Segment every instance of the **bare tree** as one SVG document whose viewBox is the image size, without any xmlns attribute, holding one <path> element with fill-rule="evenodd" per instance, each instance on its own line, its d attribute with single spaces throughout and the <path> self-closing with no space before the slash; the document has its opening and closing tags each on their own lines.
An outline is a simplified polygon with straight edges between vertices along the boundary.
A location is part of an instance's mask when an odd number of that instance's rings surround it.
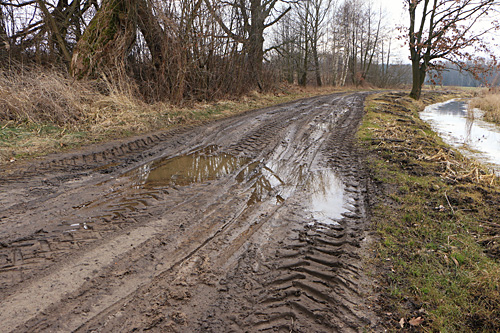
<svg viewBox="0 0 500 333">
<path fill-rule="evenodd" d="M 382 13 L 381 9 L 377 18 L 375 13 L 371 4 L 369 3 L 364 12 L 363 19 L 364 23 L 362 33 L 361 31 L 360 46 L 360 66 L 359 71 L 356 76 L 356 84 L 362 84 L 366 79 L 372 65 L 375 54 L 379 51 L 382 17 Z"/>
<path fill-rule="evenodd" d="M 299 66 L 297 67 L 298 73 L 298 84 L 302 86 L 307 86 L 307 76 L 310 64 L 311 47 L 311 19 L 312 21 L 311 12 L 311 1 L 304 1 L 302 2 L 297 2 L 295 5 L 296 22 L 297 36 L 298 36 L 297 41 L 300 55 Z"/>
<path fill-rule="evenodd" d="M 465 61 L 473 61 L 474 53 L 485 54 L 491 54 L 483 38 L 489 31 L 498 29 L 498 23 L 489 24 L 486 28 L 479 27 L 477 23 L 491 12 L 498 3 L 494 0 L 404 0 L 408 9 L 410 22 L 407 31 L 407 39 L 409 44 L 412 67 L 413 82 L 410 96 L 415 99 L 420 99 L 421 91 L 428 70 L 440 66 L 434 60 L 443 59 L 453 62 L 461 68 L 467 69 L 465 65 Z"/>
<path fill-rule="evenodd" d="M 309 0 L 296 2 L 294 6 L 294 23 L 296 38 L 295 38 L 297 49 L 300 49 L 300 59 L 298 69 L 298 80 L 299 84 L 305 86 L 308 81 L 307 76 L 310 69 L 313 68 L 317 87 L 323 84 L 322 80 L 319 51 L 321 40 L 324 37 L 326 24 L 326 19 L 330 14 L 330 10 L 332 6 L 333 0 Z"/>
<path fill-rule="evenodd" d="M 13 0 L 11 1 L 0 1 L 4 18 L 10 25 L 5 25 L 6 31 L 6 38 L 10 48 L 15 48 L 20 51 L 26 51 L 31 52 L 35 49 L 38 57 L 43 53 L 54 61 L 61 58 L 68 66 L 71 59 L 72 49 L 80 37 L 86 13 L 92 8 L 98 8 L 98 4 L 96 0 L 55 0 L 51 1 L 47 0 L 35 0 L 29 1 Z"/>
<path fill-rule="evenodd" d="M 276 26 L 273 32 L 275 49 L 279 56 L 277 58 L 280 65 L 282 76 L 288 83 L 294 83 L 295 73 L 297 70 L 299 62 L 299 53 L 297 45 L 298 37 L 297 32 L 294 26 L 294 20 L 291 14 L 289 14 L 282 19 Z"/>
<path fill-rule="evenodd" d="M 88 25 L 78 43 L 72 56 L 71 65 L 72 74 L 80 78 L 85 76 L 94 74 L 96 70 L 112 66 L 118 66 L 124 59 L 130 50 L 136 39 L 136 24 L 139 0 L 103 0 L 99 9 Z M 141 22 L 148 22 L 148 19 L 142 19 Z"/>
<path fill-rule="evenodd" d="M 222 17 L 221 12 L 216 10 L 214 3 L 209 0 L 204 0 L 212 14 L 228 36 L 243 44 L 244 53 L 248 59 L 249 71 L 251 81 L 262 89 L 260 78 L 261 77 L 264 54 L 264 31 L 276 23 L 283 17 L 284 17 L 291 8 L 290 7 L 280 10 L 277 9 L 278 0 L 236 0 L 224 2 L 237 14 L 237 18 L 239 22 L 235 23 L 236 28 L 241 27 L 241 29 L 231 29 L 233 22 L 228 26 Z"/>
<path fill-rule="evenodd" d="M 331 39 L 333 58 L 332 64 L 333 78 L 333 85 L 345 85 L 349 69 L 349 61 L 352 52 L 351 47 L 351 39 L 352 35 L 351 30 L 353 26 L 351 23 L 350 4 L 345 2 L 335 11 L 332 27 L 332 34 Z"/>
<path fill-rule="evenodd" d="M 333 0 L 311 0 L 311 8 L 310 6 L 311 14 L 311 30 L 310 28 L 311 35 L 311 45 L 315 72 L 316 82 L 318 86 L 322 86 L 322 85 L 319 56 L 318 53 L 319 45 L 320 41 L 324 34 L 325 25 L 324 23 L 330 12 L 330 8 L 332 7 Z"/>
</svg>

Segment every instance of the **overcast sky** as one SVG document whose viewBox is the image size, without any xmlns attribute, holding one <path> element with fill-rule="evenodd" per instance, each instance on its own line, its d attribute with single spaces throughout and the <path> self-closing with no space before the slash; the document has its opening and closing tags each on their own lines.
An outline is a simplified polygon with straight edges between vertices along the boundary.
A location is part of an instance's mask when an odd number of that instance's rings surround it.
<svg viewBox="0 0 500 333">
<path fill-rule="evenodd" d="M 372 0 L 375 6 L 380 6 L 385 14 L 385 24 L 388 29 L 393 32 L 393 37 L 397 37 L 400 33 L 397 27 L 404 26 L 408 26 L 409 15 L 404 8 L 404 0 Z M 402 42 L 394 39 L 391 45 L 392 62 L 397 62 L 401 61 L 404 63 L 410 63 L 409 59 L 408 61 L 409 52 L 407 48 L 403 46 Z"/>
<path fill-rule="evenodd" d="M 387 14 L 386 19 L 386 26 L 394 31 L 394 37 L 399 35 L 399 31 L 395 29 L 400 26 L 409 27 L 409 15 L 407 10 L 404 6 L 405 0 L 372 0 L 374 4 L 381 7 Z M 404 46 L 400 41 L 399 44 L 394 46 L 391 51 L 394 55 L 393 61 L 396 61 L 398 58 L 405 63 L 411 63 L 408 59 L 409 53 L 408 48 Z M 475 26 L 480 30 L 491 27 L 491 19 L 498 19 L 498 14 L 487 17 L 484 17 L 481 21 L 477 22 Z M 485 36 L 485 42 L 492 43 L 491 38 L 500 39 L 500 34 L 497 32 L 493 32 Z M 498 55 L 500 55 L 500 48 L 497 46 L 492 46 L 493 51 L 497 50 Z"/>
</svg>

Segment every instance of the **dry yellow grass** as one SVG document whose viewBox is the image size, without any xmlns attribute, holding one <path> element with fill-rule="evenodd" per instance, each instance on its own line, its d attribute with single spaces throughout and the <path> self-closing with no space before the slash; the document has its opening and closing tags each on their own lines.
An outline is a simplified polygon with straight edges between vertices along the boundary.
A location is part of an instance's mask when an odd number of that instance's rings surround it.
<svg viewBox="0 0 500 333">
<path fill-rule="evenodd" d="M 150 104 L 143 102 L 138 96 L 136 87 L 130 82 L 108 79 L 105 75 L 99 80 L 75 80 L 56 69 L 51 70 L 36 68 L 18 68 L 7 71 L 0 69 L 0 164 L 13 160 L 41 155 L 90 143 L 163 129 L 176 125 L 224 117 L 248 110 L 277 104 L 304 97 L 332 93 L 340 89 L 331 87 L 315 88 L 304 88 L 290 85 L 284 86 L 269 93 L 252 92 L 246 96 L 212 102 L 186 102 L 181 106 L 161 102 Z"/>
<path fill-rule="evenodd" d="M 491 92 L 485 92 L 480 96 L 473 99 L 470 104 L 471 107 L 480 109 L 484 111 L 484 120 L 500 124 L 500 91 L 493 91 Z"/>
<path fill-rule="evenodd" d="M 79 82 L 72 82 L 57 71 L 40 70 L 35 68 L 27 69 L 20 69 L 5 71 L 0 70 L 0 120 L 9 121 L 19 124 L 50 122 L 62 126 L 68 126 L 76 124 L 85 114 L 85 106 L 94 98 L 95 92 L 86 84 Z"/>
</svg>

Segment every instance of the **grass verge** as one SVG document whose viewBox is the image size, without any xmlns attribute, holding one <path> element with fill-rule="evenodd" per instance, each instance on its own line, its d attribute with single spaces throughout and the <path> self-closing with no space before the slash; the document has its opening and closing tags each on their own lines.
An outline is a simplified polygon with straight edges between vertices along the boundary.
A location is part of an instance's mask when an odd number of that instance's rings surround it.
<svg viewBox="0 0 500 333">
<path fill-rule="evenodd" d="M 482 93 L 479 97 L 472 99 L 470 105 L 471 107 L 480 109 L 484 112 L 483 119 L 486 121 L 492 122 L 500 125 L 500 93 L 497 89 L 492 91 L 486 91 Z"/>
<path fill-rule="evenodd" d="M 270 93 L 260 93 L 254 92 L 246 96 L 213 102 L 191 102 L 181 106 L 164 103 L 147 104 L 134 97 L 134 87 L 123 83 L 119 86 L 111 84 L 105 77 L 98 81 L 76 81 L 57 70 L 31 68 L 14 70 L 8 72 L 0 70 L 0 164 L 78 147 L 83 145 L 165 129 L 171 127 L 225 117 L 248 110 L 274 105 L 309 96 L 331 93 L 338 90 L 329 87 L 321 89 L 303 88 L 292 86 L 283 86 Z"/>
<path fill-rule="evenodd" d="M 374 196 L 370 202 L 374 225 L 380 240 L 375 247 L 376 261 L 384 282 L 380 299 L 381 315 L 387 328 L 392 331 L 491 332 L 500 330 L 500 251 L 498 241 L 500 237 L 500 181 L 480 166 L 447 146 L 417 115 L 425 105 L 456 97 L 435 92 L 426 92 L 419 103 L 408 98 L 402 93 L 391 93 L 374 95 L 367 100 L 366 115 L 358 133 L 361 144 L 367 151 L 369 170 L 374 186 Z"/>
</svg>

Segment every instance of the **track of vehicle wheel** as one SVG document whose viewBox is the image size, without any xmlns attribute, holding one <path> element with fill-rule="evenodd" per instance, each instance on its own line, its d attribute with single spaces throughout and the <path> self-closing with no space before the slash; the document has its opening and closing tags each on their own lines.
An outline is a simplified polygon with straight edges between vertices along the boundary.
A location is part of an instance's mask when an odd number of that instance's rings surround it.
<svg viewBox="0 0 500 333">
<path fill-rule="evenodd" d="M 362 157 L 356 148 L 354 134 L 362 117 L 364 93 L 317 97 L 260 110 L 190 128 L 181 128 L 46 159 L 26 166 L 20 174 L 6 173 L 0 187 L 11 192 L 0 197 L 5 207 L 0 213 L 0 294 L 2 300 L 0 318 L 7 330 L 122 331 L 144 330 L 173 331 L 358 331 L 376 324 L 366 296 L 371 292 L 365 270 L 368 186 L 364 173 Z M 338 217 L 314 210 L 314 196 L 341 190 L 342 201 Z M 48 296 L 33 295 L 36 290 Z M 180 169 L 176 175 L 169 168 Z"/>
</svg>

